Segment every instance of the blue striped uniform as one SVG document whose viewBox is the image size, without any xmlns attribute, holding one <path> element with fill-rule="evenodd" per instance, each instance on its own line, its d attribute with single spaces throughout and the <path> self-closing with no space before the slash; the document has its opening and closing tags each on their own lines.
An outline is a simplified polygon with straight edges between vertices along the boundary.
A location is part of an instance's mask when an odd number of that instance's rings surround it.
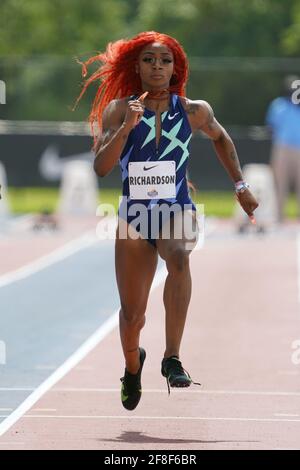
<svg viewBox="0 0 300 470">
<path fill-rule="evenodd" d="M 151 244 L 156 245 L 155 239 L 162 225 L 165 221 L 161 219 L 158 227 L 155 231 L 153 237 L 153 224 L 151 225 L 151 213 L 163 204 L 170 206 L 179 207 L 183 210 L 184 206 L 189 205 L 189 209 L 196 211 L 195 205 L 191 199 L 188 188 L 186 176 L 186 172 L 189 155 L 189 146 L 192 135 L 191 128 L 185 111 L 178 95 L 172 94 L 170 97 L 170 103 L 169 110 L 161 114 L 161 134 L 159 144 L 157 149 L 156 142 L 155 119 L 155 112 L 145 108 L 144 114 L 139 124 L 130 132 L 126 144 L 120 157 L 119 163 L 121 168 L 123 189 L 122 192 L 122 200 L 119 209 L 118 215 L 129 223 L 132 224 L 137 215 L 129 215 L 130 208 L 134 203 L 142 204 L 147 207 L 148 221 L 148 226 L 143 232 L 143 228 L 133 224 L 143 237 L 147 239 Z M 129 189 L 128 166 L 129 162 L 154 161 L 162 161 L 165 160 L 176 161 L 176 197 L 168 199 L 149 199 L 143 200 L 131 199 L 129 195 Z M 171 211 L 169 218 L 174 215 Z M 136 99 L 136 97 L 131 97 L 131 99 Z"/>
</svg>

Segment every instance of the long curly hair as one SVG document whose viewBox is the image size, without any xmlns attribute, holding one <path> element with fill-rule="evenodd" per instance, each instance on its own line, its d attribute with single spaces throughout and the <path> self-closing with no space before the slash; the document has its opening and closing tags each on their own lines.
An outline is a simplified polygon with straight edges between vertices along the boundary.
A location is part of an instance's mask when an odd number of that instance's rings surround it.
<svg viewBox="0 0 300 470">
<path fill-rule="evenodd" d="M 104 109 L 111 100 L 118 98 L 123 98 L 135 94 L 139 94 L 143 91 L 140 76 L 136 71 L 135 67 L 139 56 L 144 47 L 154 42 L 159 42 L 165 45 L 172 51 L 174 58 L 174 71 L 170 82 L 169 89 L 170 93 L 175 93 L 181 96 L 185 96 L 185 87 L 188 77 L 188 63 L 186 55 L 183 48 L 177 40 L 165 34 L 152 31 L 140 33 L 131 39 L 122 39 L 108 44 L 105 52 L 101 52 L 84 62 L 77 60 L 82 66 L 82 76 L 86 79 L 81 92 L 76 102 L 75 107 L 90 85 L 95 82 L 100 82 L 91 109 L 89 116 L 89 120 L 94 141 L 96 140 L 96 135 L 94 126 L 98 123 L 98 129 L 101 133 L 102 127 L 102 114 Z M 101 62 L 99 68 L 87 79 L 88 67 L 95 62 Z"/>
</svg>

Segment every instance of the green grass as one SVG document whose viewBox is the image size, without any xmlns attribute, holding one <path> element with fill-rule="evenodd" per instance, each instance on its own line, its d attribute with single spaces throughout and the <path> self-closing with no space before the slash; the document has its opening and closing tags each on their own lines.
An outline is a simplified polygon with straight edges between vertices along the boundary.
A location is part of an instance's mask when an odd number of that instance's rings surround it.
<svg viewBox="0 0 300 470">
<path fill-rule="evenodd" d="M 12 212 L 16 214 L 33 213 L 37 213 L 47 209 L 51 211 L 55 211 L 57 206 L 59 194 L 58 189 L 52 188 L 9 188 L 8 195 L 10 205 Z M 199 192 L 191 196 L 196 204 L 204 204 L 205 214 L 209 216 L 228 217 L 233 215 L 235 200 L 233 192 L 223 191 L 209 191 Z M 112 204 L 117 209 L 119 201 L 120 190 L 104 189 L 99 192 L 99 202 Z M 291 195 L 288 200 L 286 208 L 286 215 L 291 218 L 295 218 L 297 213 L 297 206 L 295 196 Z"/>
<path fill-rule="evenodd" d="M 55 210 L 57 204 L 58 198 L 58 189 L 38 188 L 8 188 L 8 198 L 10 206 L 12 212 L 18 214 L 31 213 L 35 213 L 40 212 L 45 209 L 49 209 L 51 212 Z"/>
</svg>

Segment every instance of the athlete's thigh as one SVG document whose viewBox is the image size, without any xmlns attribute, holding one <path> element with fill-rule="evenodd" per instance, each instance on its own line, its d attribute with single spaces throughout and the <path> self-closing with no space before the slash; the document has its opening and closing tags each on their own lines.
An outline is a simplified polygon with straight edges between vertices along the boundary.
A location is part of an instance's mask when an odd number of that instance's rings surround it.
<svg viewBox="0 0 300 470">
<path fill-rule="evenodd" d="M 170 233 L 168 232 L 168 228 L 163 227 L 160 232 L 160 237 L 156 241 L 158 252 L 162 259 L 166 260 L 171 253 L 179 250 L 189 255 L 196 245 L 199 237 L 199 228 L 195 211 L 188 210 L 178 212 L 166 223 L 170 223 Z"/>
<path fill-rule="evenodd" d="M 133 239 L 129 237 L 121 239 L 119 235 L 120 222 L 116 233 L 115 254 L 115 262 L 116 276 L 121 302 L 122 303 L 135 308 L 146 304 L 151 286 L 155 273 L 157 265 L 158 257 L 157 249 L 146 240 L 141 238 Z"/>
</svg>

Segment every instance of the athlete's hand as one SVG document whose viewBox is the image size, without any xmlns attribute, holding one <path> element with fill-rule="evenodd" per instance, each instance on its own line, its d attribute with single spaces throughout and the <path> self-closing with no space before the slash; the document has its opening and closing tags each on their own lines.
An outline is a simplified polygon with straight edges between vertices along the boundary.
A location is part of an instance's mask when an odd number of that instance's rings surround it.
<svg viewBox="0 0 300 470">
<path fill-rule="evenodd" d="M 128 103 L 127 109 L 124 121 L 124 125 L 129 128 L 132 129 L 139 123 L 144 113 L 144 111 L 145 107 L 143 103 L 148 93 L 149 92 L 144 92 L 138 99 L 134 100 L 130 100 Z"/>
<path fill-rule="evenodd" d="M 255 218 L 253 214 L 253 212 L 258 206 L 259 205 L 252 193 L 251 193 L 249 189 L 246 189 L 244 192 L 240 193 L 236 193 L 236 197 L 241 206 L 247 214 L 249 217 L 252 223 L 255 224 Z"/>
</svg>

